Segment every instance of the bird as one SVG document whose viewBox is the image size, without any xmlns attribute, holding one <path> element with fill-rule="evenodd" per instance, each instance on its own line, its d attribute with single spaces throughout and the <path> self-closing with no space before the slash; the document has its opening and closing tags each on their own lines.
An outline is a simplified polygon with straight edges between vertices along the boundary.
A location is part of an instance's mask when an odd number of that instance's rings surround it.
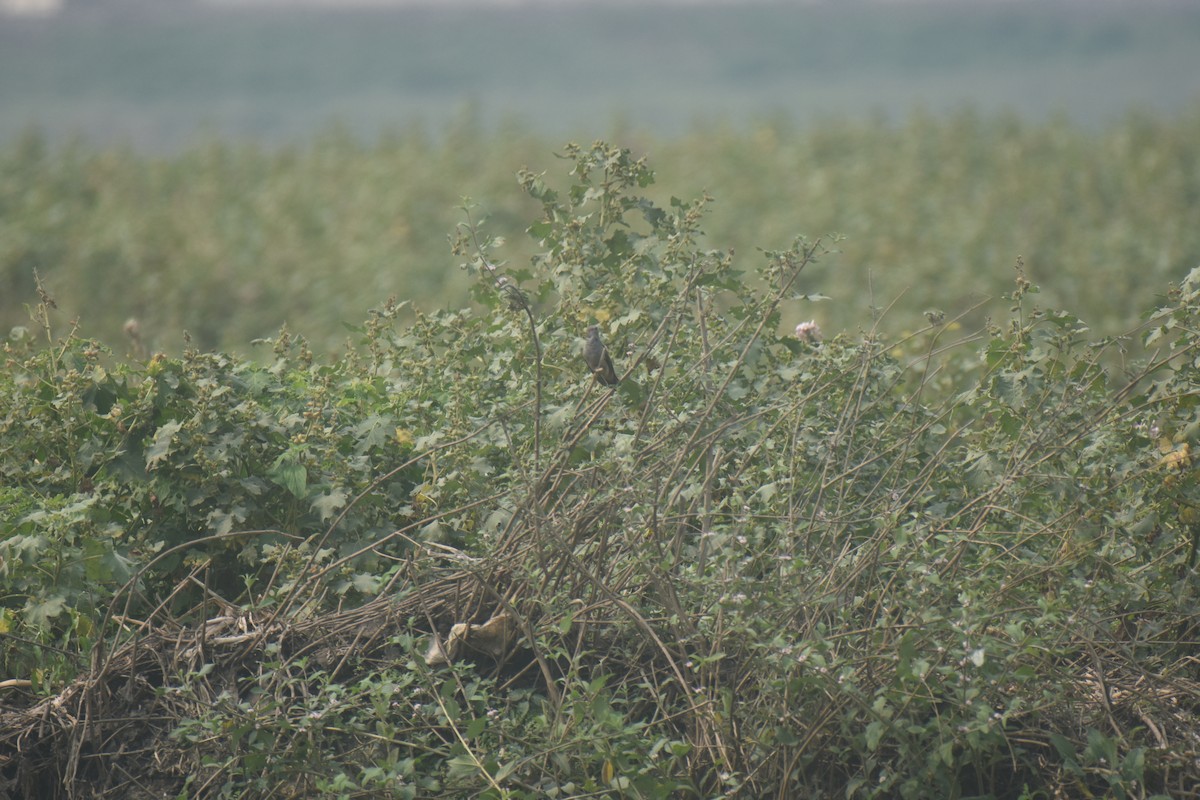
<svg viewBox="0 0 1200 800">
<path fill-rule="evenodd" d="M 591 325 L 588 329 L 588 336 L 585 342 L 583 354 L 589 369 L 595 378 L 602 384 L 608 386 L 615 386 L 619 381 L 613 363 L 605 346 L 600 338 L 599 325 Z"/>
</svg>

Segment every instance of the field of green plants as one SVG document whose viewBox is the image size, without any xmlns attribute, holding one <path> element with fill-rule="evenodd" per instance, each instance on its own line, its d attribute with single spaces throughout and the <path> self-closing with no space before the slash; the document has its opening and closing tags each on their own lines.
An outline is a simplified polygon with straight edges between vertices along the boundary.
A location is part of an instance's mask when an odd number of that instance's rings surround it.
<svg viewBox="0 0 1200 800">
<path fill-rule="evenodd" d="M 56 797 L 684 798 L 689 797 L 1007 798 L 1200 796 L 1200 487 L 1193 449 L 1200 438 L 1200 112 L 1169 118 L 1134 116 L 1099 132 L 971 114 L 795 130 L 782 123 L 656 140 L 549 145 L 531 135 L 491 136 L 464 122 L 438 141 L 403 133 L 367 146 L 340 132 L 281 151 L 213 143 L 167 157 L 50 144 L 32 135 L 0 151 L 0 260 L 4 329 L 0 421 L 0 795 Z M 597 323 L 621 381 L 610 387 L 587 371 L 582 336 Z"/>
<path fill-rule="evenodd" d="M 83 332 L 126 352 L 123 324 L 137 318 L 145 348 L 178 355 L 186 330 L 195 346 L 245 353 L 252 340 L 273 335 L 284 324 L 325 355 L 341 349 L 350 323 L 393 296 L 428 309 L 466 305 L 469 280 L 448 250 L 447 237 L 464 218 L 462 207 L 468 197 L 489 233 L 506 241 L 496 258 L 524 264 L 541 246 L 525 232 L 538 207 L 516 187 L 518 169 L 554 170 L 558 145 L 527 134 L 497 135 L 483 131 L 468 116 L 437 139 L 401 133 L 370 146 L 336 130 L 303 146 L 271 150 L 216 142 L 158 159 L 128 151 L 52 146 L 33 134 L 0 150 L 0 331 L 26 323 L 37 271 L 67 317 L 79 317 Z M 895 334 L 913 330 L 934 307 L 975 327 L 1005 308 L 995 298 L 1011 284 L 1015 259 L 1021 256 L 1046 305 L 1070 308 L 1103 334 L 1121 333 L 1163 298 L 1167 286 L 1200 262 L 1200 227 L 1194 223 L 1200 199 L 1200 109 L 1174 118 L 1134 116 L 1099 132 L 1086 132 L 1063 122 L 1033 124 L 965 112 L 948 118 L 914 115 L 903 125 L 851 122 L 795 130 L 782 122 L 743 130 L 715 129 L 663 140 L 635 136 L 621 143 L 651 156 L 658 179 L 647 195 L 661 204 L 707 192 L 715 198 L 704 224 L 706 246 L 732 250 L 741 269 L 759 260 L 756 248 L 785 249 L 797 234 L 835 236 L 839 257 L 805 272 L 804 287 L 833 299 L 814 309 L 785 305 L 783 327 L 815 315 L 827 331 L 868 329 L 886 308 L 882 326 Z"/>
</svg>

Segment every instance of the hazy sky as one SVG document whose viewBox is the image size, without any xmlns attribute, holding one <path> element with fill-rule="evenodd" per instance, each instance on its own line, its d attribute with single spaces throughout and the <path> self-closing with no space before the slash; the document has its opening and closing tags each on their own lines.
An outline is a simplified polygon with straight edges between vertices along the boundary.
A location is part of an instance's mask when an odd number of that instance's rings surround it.
<svg viewBox="0 0 1200 800">
<path fill-rule="evenodd" d="M 1200 103 L 1200 2 L 1116 2 L 1112 0 L 872 0 L 786 3 L 619 0 L 365 0 L 346 12 L 348 0 L 133 0 L 111 0 L 114 8 L 141 3 L 151 14 L 103 14 L 103 0 L 78 0 L 80 11 L 42 19 L 7 19 L 0 29 L 0 141 L 35 125 L 52 135 L 167 149 L 211 133 L 272 142 L 303 137 L 334 123 L 367 135 L 414 123 L 439 127 L 467 112 L 485 125 L 511 121 L 555 137 L 599 134 L 615 125 L 671 135 L 698 125 L 786 118 L 798 124 L 833 117 L 900 117 L 916 110 L 938 113 L 970 107 L 987 114 L 1012 113 L 1038 120 L 1057 113 L 1086 125 L 1106 121 L 1136 109 L 1173 113 Z"/>
</svg>

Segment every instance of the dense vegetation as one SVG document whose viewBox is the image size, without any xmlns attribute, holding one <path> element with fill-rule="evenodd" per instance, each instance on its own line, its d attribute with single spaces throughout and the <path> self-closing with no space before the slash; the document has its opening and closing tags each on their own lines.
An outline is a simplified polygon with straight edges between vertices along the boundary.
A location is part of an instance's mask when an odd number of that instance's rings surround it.
<svg viewBox="0 0 1200 800">
<path fill-rule="evenodd" d="M 540 248 L 524 231 L 538 206 L 512 188 L 517 168 L 542 164 L 550 147 L 531 136 L 488 136 L 466 119 L 437 142 L 411 132 L 369 146 L 337 132 L 304 146 L 274 151 L 215 143 L 166 158 L 50 145 L 35 135 L 0 150 L 0 331 L 25 323 L 36 269 L 66 315 L 81 317 L 85 331 L 124 352 L 130 348 L 120 330 L 128 317 L 138 318 L 145 346 L 177 356 L 186 329 L 197 347 L 246 353 L 251 339 L 270 336 L 285 323 L 324 356 L 339 351 L 346 336 L 343 324 L 394 295 L 431 308 L 465 304 L 467 280 L 447 251 L 446 235 L 460 220 L 463 194 L 477 202 L 491 234 L 505 239 L 504 259 L 523 264 Z M 1018 254 L 1050 305 L 1070 308 L 1106 335 L 1125 331 L 1162 298 L 1166 285 L 1200 262 L 1200 226 L 1193 224 L 1200 195 L 1200 112 L 1172 120 L 1135 116 L 1098 134 L 1059 123 L 1036 125 L 964 113 L 947 119 L 915 115 L 905 125 L 833 124 L 800 130 L 780 123 L 743 131 L 709 131 L 670 141 L 630 141 L 636 151 L 650 150 L 665 189 L 646 189 L 657 203 L 708 192 L 717 198 L 704 227 L 712 246 L 734 249 L 739 264 L 753 262 L 756 247 L 785 248 L 797 231 L 842 234 L 839 259 L 815 265 L 801 281 L 836 301 L 815 310 L 785 305 L 785 328 L 815 314 L 826 331 L 870 329 L 880 308 L 892 308 L 880 325 L 895 335 L 917 329 L 930 307 L 955 315 L 984 303 L 965 320 L 975 326 L 1004 309 L 994 298 L 1006 290 Z"/>
<path fill-rule="evenodd" d="M 6 340 L 0 390 L 0 632 L 3 636 L 0 786 L 66 796 L 337 797 L 910 797 L 1195 796 L 1200 759 L 1196 475 L 1191 450 L 1200 431 L 1200 271 L 1180 273 L 1135 336 L 1099 337 L 1073 314 L 1041 308 L 1022 261 L 1009 263 L 1005 313 L 974 332 L 933 311 L 903 338 L 871 325 L 824 341 L 781 331 L 783 312 L 822 313 L 810 286 L 836 284 L 848 256 L 817 237 L 751 256 L 705 246 L 699 232 L 716 224 L 707 200 L 659 195 L 647 162 L 603 143 L 567 147 L 552 171 L 518 173 L 525 199 L 500 203 L 487 224 L 469 207 L 452 241 L 476 304 L 463 311 L 418 312 L 388 302 L 352 333 L 354 346 L 335 359 L 314 353 L 304 338 L 280 331 L 251 359 L 190 346 L 181 354 L 126 361 L 71 328 L 45 288 L 29 325 Z M 240 199 L 208 241 L 256 243 L 244 256 L 291 292 L 284 265 L 340 256 L 305 244 L 330 219 L 282 202 L 359 183 L 330 180 L 356 170 L 382 187 L 411 141 L 370 152 L 336 141 L 273 158 L 216 147 L 145 172 L 152 237 L 107 228 L 106 185 L 133 191 L 129 156 L 32 158 L 41 176 L 86 183 L 96 222 L 73 239 L 28 237 L 29 250 L 69 271 L 76 252 L 149 247 L 164 273 L 157 325 L 175 325 L 194 226 L 224 200 Z M 598 321 L 623 380 L 610 391 L 582 367 L 580 335 Z M 1128 139 L 1128 153 L 1184 160 L 1182 142 Z M 496 238 L 514 208 L 532 208 L 529 244 Z M 454 624 L 505 632 L 477 649 L 451 647 Z M 936 248 L 963 223 L 918 205 Z M 893 137 L 925 141 L 920 122 L 863 147 L 878 158 Z M 920 240 L 886 240 L 897 260 L 921 260 Z M 841 138 L 826 142 L 832 170 L 854 170 Z M 255 230 L 257 202 L 275 211 L 280 237 Z M 947 173 L 972 164 L 942 131 Z M 1126 258 L 1146 253 L 1127 218 Z M 358 214 L 329 201 L 339 231 Z M 1118 204 L 1121 192 L 1078 192 L 1081 198 Z M 226 195 L 221 175 L 241 178 L 242 193 Z M 355 283 L 352 273 L 323 285 L 326 294 Z M 896 192 L 896 171 L 870 184 Z M 343 240 L 346 259 L 370 235 Z M 895 163 L 920 164 L 919 148 Z"/>
</svg>

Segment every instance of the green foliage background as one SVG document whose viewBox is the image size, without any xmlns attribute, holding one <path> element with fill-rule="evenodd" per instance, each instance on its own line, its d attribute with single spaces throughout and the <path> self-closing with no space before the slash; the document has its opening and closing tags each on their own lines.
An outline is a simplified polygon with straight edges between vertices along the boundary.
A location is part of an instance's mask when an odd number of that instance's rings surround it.
<svg viewBox="0 0 1200 800">
<path fill-rule="evenodd" d="M 1187 796 L 1198 782 L 1197 559 L 1200 491 L 1192 448 L 1200 438 L 1200 268 L 1161 284 L 1136 332 L 1104 337 L 1071 312 L 1046 309 L 1021 259 L 1006 260 L 1003 309 L 979 328 L 900 309 L 818 344 L 793 337 L 784 316 L 838 307 L 810 289 L 841 286 L 847 243 L 803 236 L 757 254 L 708 246 L 722 201 L 657 188 L 650 162 L 620 147 L 570 145 L 515 172 L 527 241 L 505 240 L 504 211 L 481 222 L 478 208 L 461 209 L 450 245 L 474 305 L 428 312 L 386 302 L 350 333 L 354 346 L 329 359 L 286 330 L 250 359 L 197 348 L 130 362 L 75 332 L 44 293 L 29 325 L 6 340 L 0 398 L 4 670 L 30 679 L 26 704 L 94 674 L 90 654 L 149 635 L 143 624 L 183 637 L 218 611 L 293 623 L 373 602 L 428 602 L 390 633 L 387 657 L 349 652 L 332 665 L 268 632 L 229 674 L 214 661 L 163 671 L 148 695 L 156 779 L 187 796 L 620 797 L 841 795 L 855 797 Z M 523 681 L 467 658 L 435 669 L 421 655 L 430 634 L 504 610 L 522 620 L 518 645 L 536 677 Z M 370 152 L 337 138 L 269 176 L 345 191 L 323 148 L 364 165 Z M 899 132 L 870 128 L 868 141 L 911 143 L 902 163 L 958 163 L 923 144 L 940 130 L 951 156 L 958 138 L 925 119 Z M 599 321 L 624 381 L 610 392 L 581 369 L 579 334 Z M 184 158 L 210 158 L 226 177 L 252 173 L 261 156 L 216 146 Z M 62 764 L 52 743 L 0 768 Z M 917 216 L 947 237 L 965 219 Z M 1133 152 L 1172 152 L 1166 135 L 1146 138 Z M 917 187 L 920 171 L 861 185 Z M 1058 198 L 1120 198 L 1076 185 Z M 112 780 L 95 758 L 79 780 Z M 1061 129 L 1011 134 L 1053 143 Z M 907 334 L 881 328 L 893 315 L 914 326 Z M 39 743 L 0 726 L 6 742 Z M 995 211 L 1028 227 L 1042 218 Z M 887 245 L 921 250 L 919 236 Z"/>
<path fill-rule="evenodd" d="M 467 284 L 447 249 L 446 234 L 461 220 L 461 197 L 468 196 L 482 208 L 490 234 L 506 240 L 503 259 L 523 264 L 537 249 L 524 230 L 536 206 L 513 189 L 518 168 L 540 164 L 552 146 L 528 134 L 491 135 L 465 117 L 440 140 L 402 132 L 370 146 L 334 131 L 305 145 L 272 150 L 214 142 L 162 159 L 119 150 L 51 146 L 34 134 L 0 150 L 0 328 L 24 324 L 36 269 L 67 315 L 81 317 L 85 331 L 124 351 L 122 324 L 135 316 L 149 349 L 179 354 L 185 329 L 199 347 L 245 352 L 247 343 L 289 325 L 322 353 L 338 351 L 345 338 L 344 324 L 392 296 L 431 308 L 465 303 Z M 781 122 L 742 130 L 718 128 L 664 141 L 632 136 L 634 148 L 652 153 L 661 188 L 647 190 L 658 203 L 707 191 L 717 198 L 704 228 L 710 243 L 734 250 L 738 262 L 753 261 L 756 247 L 785 248 L 796 230 L 842 234 L 837 262 L 805 273 L 804 285 L 837 301 L 814 311 L 785 307 L 785 326 L 814 313 L 826 331 L 867 329 L 878 309 L 891 307 L 883 327 L 894 332 L 914 330 L 929 307 L 967 316 L 969 325 L 1003 309 L 995 300 L 1010 282 L 1018 254 L 1049 304 L 1072 308 L 1105 334 L 1124 330 L 1175 280 L 1200 261 L 1200 228 L 1193 224 L 1200 193 L 1200 112 L 1172 118 L 1132 116 L 1098 133 L 1060 123 L 1035 124 L 965 112 L 946 118 L 915 114 L 902 124 L 844 123 L 798 129 Z"/>
</svg>

